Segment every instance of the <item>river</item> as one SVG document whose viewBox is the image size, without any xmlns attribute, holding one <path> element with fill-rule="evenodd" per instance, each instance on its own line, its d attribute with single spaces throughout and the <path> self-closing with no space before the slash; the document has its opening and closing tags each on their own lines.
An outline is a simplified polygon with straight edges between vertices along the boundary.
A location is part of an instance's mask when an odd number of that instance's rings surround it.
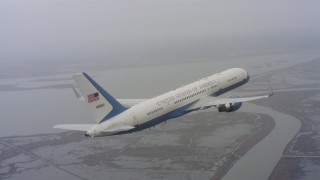
<svg viewBox="0 0 320 180">
<path fill-rule="evenodd" d="M 277 163 L 279 161 L 286 146 L 299 130 L 301 126 L 301 122 L 294 117 L 274 110 L 268 107 L 261 106 L 248 103 L 243 107 L 243 111 L 248 112 L 266 114 L 271 116 L 274 120 L 276 124 L 273 130 L 262 140 L 258 143 L 251 149 L 239 160 L 233 166 L 222 179 L 225 180 L 243 179 L 248 180 L 258 180 L 268 179 L 273 170 Z"/>
</svg>

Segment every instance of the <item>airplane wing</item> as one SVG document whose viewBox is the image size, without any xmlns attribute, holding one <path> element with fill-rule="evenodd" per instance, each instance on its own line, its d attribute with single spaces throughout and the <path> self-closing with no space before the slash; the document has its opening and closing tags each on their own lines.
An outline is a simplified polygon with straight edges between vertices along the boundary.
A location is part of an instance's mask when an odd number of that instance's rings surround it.
<svg viewBox="0 0 320 180">
<path fill-rule="evenodd" d="M 53 126 L 53 128 L 68 130 L 81 131 L 88 131 L 91 127 L 95 125 L 96 124 L 61 124 Z"/>
<path fill-rule="evenodd" d="M 271 85 L 269 81 L 268 86 L 269 84 L 269 92 L 267 95 L 263 95 L 247 97 L 243 97 L 231 96 L 224 98 L 208 96 L 199 100 L 187 109 L 186 110 L 186 111 L 190 111 L 208 108 L 213 106 L 215 107 L 219 107 L 223 105 L 229 104 L 233 104 L 243 102 L 251 101 L 260 99 L 267 98 L 273 95 L 273 90 Z"/>
<path fill-rule="evenodd" d="M 129 108 L 146 100 L 148 99 L 117 99 L 117 101 L 125 107 Z"/>
<path fill-rule="evenodd" d="M 58 124 L 60 125 L 55 125 L 53 128 L 68 130 L 81 131 L 88 131 L 91 127 L 95 125 L 96 124 Z M 114 128 L 104 130 L 103 132 L 117 132 L 130 130 L 136 127 L 132 126 L 124 125 L 125 126 L 113 127 Z"/>
<path fill-rule="evenodd" d="M 261 96 L 243 97 L 226 97 L 228 98 L 211 97 L 209 96 L 202 99 L 201 99 L 186 110 L 186 111 L 190 111 L 195 110 L 208 108 L 213 106 L 215 107 L 219 107 L 220 105 L 231 104 L 242 102 L 245 102 L 260 99 L 267 98 L 272 95 L 261 95 Z"/>
<path fill-rule="evenodd" d="M 264 98 L 268 98 L 270 96 L 268 95 L 264 95 L 260 96 L 246 97 L 235 97 L 221 98 L 217 98 L 214 100 L 208 103 L 207 105 L 212 106 L 216 106 L 229 103 L 235 103 L 244 102 L 260 99 Z"/>
<path fill-rule="evenodd" d="M 269 93 L 268 95 L 264 95 L 247 97 L 242 97 L 232 96 L 224 98 L 215 97 L 209 96 L 206 97 L 201 99 L 194 104 L 185 111 L 191 111 L 195 110 L 208 108 L 213 106 L 215 107 L 219 107 L 226 104 L 233 104 L 243 102 L 251 101 L 259 99 L 267 98 L 273 95 L 273 90 L 271 85 L 269 82 Z"/>
</svg>

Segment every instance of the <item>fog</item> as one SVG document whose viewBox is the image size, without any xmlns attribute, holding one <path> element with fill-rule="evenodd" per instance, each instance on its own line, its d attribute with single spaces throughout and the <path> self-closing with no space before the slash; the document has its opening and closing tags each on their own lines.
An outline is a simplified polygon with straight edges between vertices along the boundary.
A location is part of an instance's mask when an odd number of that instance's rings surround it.
<svg viewBox="0 0 320 180">
<path fill-rule="evenodd" d="M 0 179 L 105 179 L 208 179 L 236 179 L 311 179 L 318 176 L 320 148 L 319 119 L 320 103 L 319 99 L 320 37 L 320 1 L 314 0 L 244 0 L 240 1 L 216 0 L 78 0 L 0 0 Z M 242 97 L 267 94 L 269 80 L 275 92 L 270 98 L 243 104 L 242 108 L 233 113 L 218 113 L 214 107 L 172 120 L 145 131 L 125 135 L 99 138 L 85 138 L 84 132 L 64 131 L 52 128 L 56 124 L 94 123 L 92 113 L 86 106 L 86 101 L 80 101 L 71 88 L 77 86 L 72 78 L 73 73 L 86 72 L 115 98 L 151 98 L 205 77 L 232 67 L 240 67 L 246 69 L 250 75 L 250 83 L 220 96 L 238 95 Z"/>
<path fill-rule="evenodd" d="M 201 59 L 205 58 L 220 57 L 228 53 L 220 55 L 227 48 L 233 49 L 232 45 L 236 45 L 238 51 L 247 51 L 239 48 L 239 46 L 252 48 L 265 45 L 272 47 L 276 44 L 280 47 L 305 45 L 311 46 L 318 42 L 314 39 L 319 37 L 320 25 L 318 21 L 320 17 L 318 10 L 320 2 L 315 0 L 303 1 L 298 0 L 270 1 L 255 0 L 233 1 L 217 0 L 213 1 L 205 0 L 186 0 L 155 1 L 141 0 L 136 1 L 124 0 L 95 0 L 91 1 L 85 0 L 1 0 L 0 5 L 0 60 L 6 64 L 14 62 L 26 62 L 71 61 L 89 61 L 102 60 L 106 61 L 131 60 L 142 58 L 153 60 L 160 60 L 164 58 L 181 59 L 188 57 Z"/>
</svg>

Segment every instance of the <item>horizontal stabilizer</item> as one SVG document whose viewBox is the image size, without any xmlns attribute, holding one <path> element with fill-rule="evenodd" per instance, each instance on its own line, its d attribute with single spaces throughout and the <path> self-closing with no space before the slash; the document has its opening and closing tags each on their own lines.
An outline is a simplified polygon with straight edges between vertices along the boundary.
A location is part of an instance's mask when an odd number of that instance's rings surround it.
<svg viewBox="0 0 320 180">
<path fill-rule="evenodd" d="M 58 124 L 60 125 L 55 125 L 53 128 L 68 130 L 81 131 L 88 131 L 91 127 L 95 125 L 96 124 Z"/>
<path fill-rule="evenodd" d="M 106 132 L 116 132 L 127 131 L 132 129 L 136 127 L 132 126 L 125 125 L 127 126 L 123 126 L 107 129 L 103 131 Z"/>
</svg>

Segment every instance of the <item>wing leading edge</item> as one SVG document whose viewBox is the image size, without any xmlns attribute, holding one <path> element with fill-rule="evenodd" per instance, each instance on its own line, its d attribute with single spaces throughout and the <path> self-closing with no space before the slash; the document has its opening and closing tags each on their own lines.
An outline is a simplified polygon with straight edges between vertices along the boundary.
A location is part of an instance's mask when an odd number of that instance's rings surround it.
<svg viewBox="0 0 320 180">
<path fill-rule="evenodd" d="M 247 97 L 231 97 L 223 98 L 208 96 L 198 101 L 186 110 L 187 111 L 191 111 L 195 110 L 208 108 L 214 106 L 214 107 L 218 107 L 222 105 L 229 104 L 233 104 L 242 102 L 246 102 L 260 99 L 267 98 L 273 95 L 273 90 L 269 82 L 269 94 L 267 95 L 263 95 Z"/>
<path fill-rule="evenodd" d="M 53 128 L 60 129 L 68 130 L 81 131 L 88 131 L 91 127 L 95 125 L 96 124 L 61 124 L 53 126 Z"/>
<path fill-rule="evenodd" d="M 60 125 L 55 125 L 53 128 L 68 130 L 81 131 L 85 131 L 85 132 L 89 130 L 89 129 L 95 125 L 96 124 L 58 124 Z M 125 131 L 130 130 L 136 128 L 133 126 L 124 125 L 120 126 L 107 129 L 102 132 L 114 132 Z"/>
<path fill-rule="evenodd" d="M 187 111 L 202 109 L 203 109 L 214 106 L 214 107 L 218 107 L 221 105 L 238 103 L 242 102 L 246 102 L 260 99 L 267 98 L 271 95 L 262 95 L 262 96 L 244 97 L 235 98 L 233 97 L 227 98 L 223 98 L 211 97 L 209 96 L 202 99 L 197 102 L 186 110 Z"/>
</svg>

